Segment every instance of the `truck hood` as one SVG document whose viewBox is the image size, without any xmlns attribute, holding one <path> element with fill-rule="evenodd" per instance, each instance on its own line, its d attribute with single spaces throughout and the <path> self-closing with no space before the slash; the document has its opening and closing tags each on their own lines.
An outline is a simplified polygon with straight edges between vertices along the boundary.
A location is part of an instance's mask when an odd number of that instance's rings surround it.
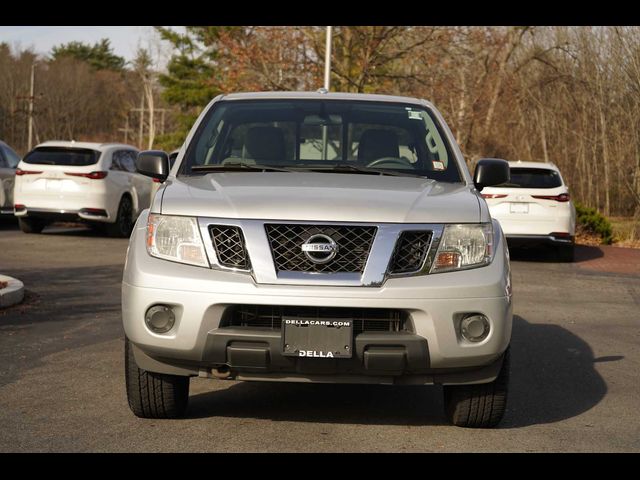
<svg viewBox="0 0 640 480">
<path fill-rule="evenodd" d="M 207 217 L 279 220 L 390 223 L 472 223 L 481 221 L 479 199 L 470 186 L 437 182 L 424 178 L 381 176 L 354 174 L 303 172 L 224 172 L 191 177 L 171 178 L 164 186 L 161 207 L 161 214 Z"/>
</svg>

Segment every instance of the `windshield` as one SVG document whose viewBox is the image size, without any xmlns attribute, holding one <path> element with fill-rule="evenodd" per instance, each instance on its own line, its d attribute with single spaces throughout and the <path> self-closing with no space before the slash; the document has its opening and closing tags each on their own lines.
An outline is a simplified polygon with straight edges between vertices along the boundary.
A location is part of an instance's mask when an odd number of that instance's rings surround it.
<svg viewBox="0 0 640 480">
<path fill-rule="evenodd" d="M 510 181 L 506 184 L 501 185 L 502 187 L 517 188 L 554 188 L 562 186 L 562 182 L 559 174 L 556 170 L 533 168 L 510 168 Z"/>
<path fill-rule="evenodd" d="M 350 173 L 378 173 L 388 171 L 431 178 L 439 181 L 460 182 L 461 176 L 446 139 L 430 113 L 420 106 L 378 102 L 338 100 L 239 100 L 220 102 L 207 114 L 190 144 L 185 161 L 180 170 L 182 174 L 202 174 L 220 169 L 244 166 L 277 167 L 294 170 L 335 171 Z M 245 171 L 256 171 L 248 167 Z"/>
<path fill-rule="evenodd" d="M 72 148 L 50 147 L 41 147 L 35 149 L 26 155 L 23 161 L 29 164 L 43 164 L 52 165 L 75 166 L 86 166 L 96 164 L 100 156 L 100 152 L 89 149 Z"/>
</svg>

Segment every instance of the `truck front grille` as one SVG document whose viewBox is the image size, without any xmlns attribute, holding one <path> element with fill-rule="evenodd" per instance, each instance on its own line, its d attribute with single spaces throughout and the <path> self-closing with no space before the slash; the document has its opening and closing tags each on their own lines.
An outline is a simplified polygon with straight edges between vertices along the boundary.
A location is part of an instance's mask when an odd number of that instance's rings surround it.
<svg viewBox="0 0 640 480">
<path fill-rule="evenodd" d="M 432 231 L 403 231 L 396 244 L 390 265 L 389 272 L 393 274 L 412 273 L 419 271 L 422 267 L 426 258 L 431 240 L 432 235 Z"/>
<path fill-rule="evenodd" d="M 223 267 L 245 270 L 250 270 L 250 261 L 246 250 L 244 238 L 241 229 L 235 226 L 219 225 L 210 225 L 209 230 L 218 261 Z"/>
<path fill-rule="evenodd" d="M 395 309 L 358 308 L 320 307 L 246 305 L 233 305 L 225 310 L 220 327 L 232 327 L 265 328 L 276 330 L 281 329 L 283 317 L 314 320 L 330 319 L 332 320 L 349 319 L 353 320 L 354 334 L 370 331 L 389 332 L 411 331 L 407 312 Z"/>
<path fill-rule="evenodd" d="M 364 268 L 378 227 L 370 226 L 309 225 L 300 224 L 265 224 L 266 230 L 277 271 L 300 272 L 334 273 L 341 272 L 362 273 Z M 313 236 L 318 234 L 327 235 L 337 244 L 337 254 L 332 260 L 326 263 L 315 263 L 308 259 L 302 250 L 302 245 Z"/>
</svg>

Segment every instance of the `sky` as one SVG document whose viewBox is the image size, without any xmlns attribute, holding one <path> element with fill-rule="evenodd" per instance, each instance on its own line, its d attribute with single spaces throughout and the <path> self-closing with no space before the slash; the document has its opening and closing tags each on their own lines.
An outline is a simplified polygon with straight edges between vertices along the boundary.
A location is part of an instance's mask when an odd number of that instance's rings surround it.
<svg viewBox="0 0 640 480">
<path fill-rule="evenodd" d="M 130 60 L 134 57 L 138 46 L 146 47 L 151 39 L 158 38 L 152 26 L 0 26 L 0 43 L 7 42 L 13 47 L 18 46 L 21 50 L 32 46 L 37 53 L 48 54 L 53 46 L 72 41 L 79 41 L 92 44 L 103 38 L 109 38 L 113 50 L 116 54 Z"/>
</svg>

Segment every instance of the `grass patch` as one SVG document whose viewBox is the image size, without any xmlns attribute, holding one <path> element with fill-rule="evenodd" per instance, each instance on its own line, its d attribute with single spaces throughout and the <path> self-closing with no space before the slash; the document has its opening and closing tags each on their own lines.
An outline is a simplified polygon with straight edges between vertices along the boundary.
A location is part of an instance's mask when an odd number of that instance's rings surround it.
<svg viewBox="0 0 640 480">
<path fill-rule="evenodd" d="M 640 248 L 640 219 L 632 217 L 611 217 L 610 222 L 612 226 L 614 241 L 617 245 L 622 246 L 636 248 Z"/>
</svg>

